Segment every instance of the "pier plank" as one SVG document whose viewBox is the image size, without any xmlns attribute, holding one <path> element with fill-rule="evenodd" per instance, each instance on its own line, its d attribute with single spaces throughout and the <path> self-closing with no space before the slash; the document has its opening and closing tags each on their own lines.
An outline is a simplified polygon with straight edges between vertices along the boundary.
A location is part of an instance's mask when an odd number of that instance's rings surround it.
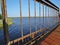
<svg viewBox="0 0 60 45">
<path fill-rule="evenodd" d="M 60 45 L 60 26 L 58 26 L 53 32 L 42 41 L 41 42 L 40 41 L 38 45 Z"/>
</svg>

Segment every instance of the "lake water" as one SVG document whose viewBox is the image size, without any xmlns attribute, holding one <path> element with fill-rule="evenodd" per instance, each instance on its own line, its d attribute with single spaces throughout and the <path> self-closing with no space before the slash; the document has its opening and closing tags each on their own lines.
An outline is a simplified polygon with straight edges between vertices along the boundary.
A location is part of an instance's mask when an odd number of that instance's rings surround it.
<svg viewBox="0 0 60 45">
<path fill-rule="evenodd" d="M 8 31 L 9 31 L 9 38 L 10 38 L 10 40 L 14 40 L 14 39 L 21 37 L 21 30 L 20 30 L 20 18 L 12 18 L 12 22 L 14 23 L 12 25 L 8 27 Z M 36 18 L 36 25 L 37 25 L 37 30 L 41 29 L 41 28 L 45 28 L 46 29 L 46 28 L 49 28 L 51 30 L 55 25 L 59 24 L 57 23 L 58 22 L 58 19 L 57 18 L 44 18 L 44 21 L 43 21 L 43 18 Z M 30 27 L 29 27 L 29 19 L 28 18 L 24 18 L 22 19 L 23 31 L 24 32 L 24 35 L 29 34 L 30 32 L 29 30 L 30 30 Z M 31 27 L 32 29 L 31 30 L 32 30 L 32 32 L 36 31 L 36 28 L 35 28 L 35 18 L 30 18 Z M 4 33 L 3 33 L 3 29 L 0 29 L 0 45 L 3 45 L 3 42 L 4 42 Z M 44 23 L 43 23 L 44 22 Z"/>
</svg>

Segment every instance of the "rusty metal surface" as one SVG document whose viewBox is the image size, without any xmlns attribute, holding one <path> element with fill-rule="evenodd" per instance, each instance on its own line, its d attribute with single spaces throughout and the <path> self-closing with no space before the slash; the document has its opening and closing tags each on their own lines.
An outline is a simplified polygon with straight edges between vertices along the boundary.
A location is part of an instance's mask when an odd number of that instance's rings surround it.
<svg viewBox="0 0 60 45">
<path fill-rule="evenodd" d="M 7 42 L 9 42 L 9 38 L 8 29 L 7 17 L 7 13 L 6 6 L 6 0 L 2 0 L 2 15 L 3 25 L 4 33 L 5 45 L 9 45 L 11 44 Z"/>
</svg>

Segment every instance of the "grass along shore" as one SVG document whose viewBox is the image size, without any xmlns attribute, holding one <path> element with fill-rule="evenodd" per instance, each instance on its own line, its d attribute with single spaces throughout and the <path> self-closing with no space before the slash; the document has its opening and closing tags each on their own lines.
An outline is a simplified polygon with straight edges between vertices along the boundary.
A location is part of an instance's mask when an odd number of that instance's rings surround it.
<svg viewBox="0 0 60 45">
<path fill-rule="evenodd" d="M 11 18 L 8 18 L 7 20 L 8 26 L 12 24 L 13 23 Z M 3 26 L 3 23 L 1 19 L 0 20 L 0 28 L 4 27 Z"/>
</svg>

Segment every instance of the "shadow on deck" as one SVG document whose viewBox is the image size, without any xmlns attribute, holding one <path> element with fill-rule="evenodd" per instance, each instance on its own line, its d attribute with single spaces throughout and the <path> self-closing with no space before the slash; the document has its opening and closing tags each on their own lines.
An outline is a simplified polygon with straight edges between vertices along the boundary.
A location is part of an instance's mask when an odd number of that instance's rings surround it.
<svg viewBox="0 0 60 45">
<path fill-rule="evenodd" d="M 38 44 L 39 45 L 60 45 L 60 24 L 57 28 L 56 26 L 56 30 L 55 28 L 50 34 L 49 32 L 48 36 L 44 37 L 44 39 L 40 40 Z"/>
</svg>

